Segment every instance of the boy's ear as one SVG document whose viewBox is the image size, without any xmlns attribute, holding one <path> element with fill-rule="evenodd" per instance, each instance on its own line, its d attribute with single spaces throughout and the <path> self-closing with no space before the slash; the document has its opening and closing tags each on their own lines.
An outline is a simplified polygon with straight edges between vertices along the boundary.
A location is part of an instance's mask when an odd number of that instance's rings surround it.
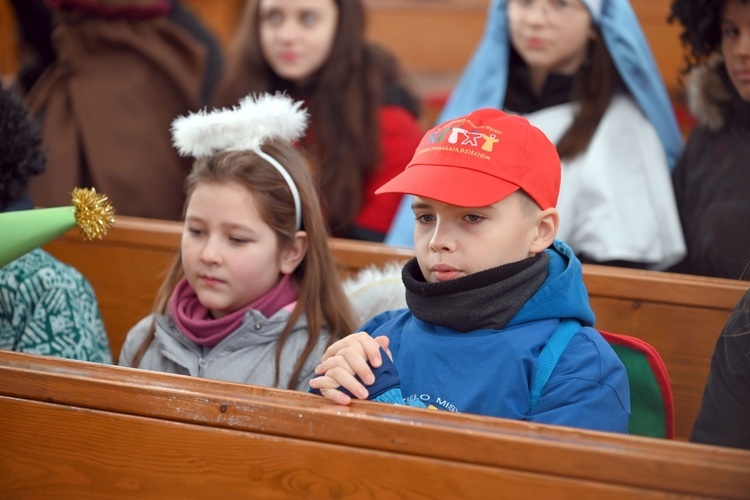
<svg viewBox="0 0 750 500">
<path fill-rule="evenodd" d="M 551 207 L 536 214 L 536 237 L 532 243 L 530 250 L 530 254 L 536 254 L 543 251 L 552 245 L 557 233 L 559 226 L 559 214 L 555 207 Z"/>
<path fill-rule="evenodd" d="M 281 255 L 280 270 L 282 274 L 288 275 L 293 273 L 304 258 L 308 248 L 308 238 L 305 231 L 297 231 L 294 237 L 294 241 L 292 245 L 282 250 Z"/>
</svg>

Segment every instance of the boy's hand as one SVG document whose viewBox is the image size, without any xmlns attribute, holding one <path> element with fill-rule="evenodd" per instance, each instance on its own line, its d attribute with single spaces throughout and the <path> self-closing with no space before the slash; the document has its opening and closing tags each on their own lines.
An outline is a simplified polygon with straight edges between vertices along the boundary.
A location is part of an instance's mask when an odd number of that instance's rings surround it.
<svg viewBox="0 0 750 500">
<path fill-rule="evenodd" d="M 323 355 L 321 364 L 316 367 L 315 373 L 320 376 L 312 379 L 309 384 L 313 389 L 317 389 L 327 398 L 338 404 L 347 405 L 351 402 L 351 398 L 337 388 L 343 387 L 360 399 L 368 399 L 369 393 L 365 386 L 354 377 L 358 376 L 366 385 L 371 385 L 375 380 L 371 367 L 378 368 L 382 363 L 380 347 L 390 356 L 388 349 L 389 339 L 383 336 L 375 338 L 364 332 L 360 332 L 348 336 L 331 345 Z"/>
</svg>

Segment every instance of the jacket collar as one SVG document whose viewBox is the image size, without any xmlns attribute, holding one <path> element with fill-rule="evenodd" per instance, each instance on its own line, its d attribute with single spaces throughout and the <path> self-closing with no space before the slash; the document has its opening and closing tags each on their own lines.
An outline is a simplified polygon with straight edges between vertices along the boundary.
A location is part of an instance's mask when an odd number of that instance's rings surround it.
<svg viewBox="0 0 750 500">
<path fill-rule="evenodd" d="M 739 96 L 728 75 L 722 57 L 716 57 L 710 61 L 694 68 L 690 71 L 687 87 L 688 106 L 690 111 L 702 125 L 713 131 L 718 131 L 725 126 L 730 117 L 750 129 L 750 103 L 746 102 Z"/>
</svg>

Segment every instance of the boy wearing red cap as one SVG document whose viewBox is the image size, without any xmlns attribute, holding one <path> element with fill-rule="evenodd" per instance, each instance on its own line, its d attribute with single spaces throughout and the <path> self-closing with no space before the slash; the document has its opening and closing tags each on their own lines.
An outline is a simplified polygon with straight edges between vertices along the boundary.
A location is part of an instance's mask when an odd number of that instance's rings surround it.
<svg viewBox="0 0 750 500">
<path fill-rule="evenodd" d="M 310 386 L 338 404 L 348 404 L 354 397 L 537 422 L 616 432 L 627 432 L 630 409 L 627 373 L 616 354 L 593 326 L 594 316 L 582 278 L 580 263 L 568 246 L 555 239 L 559 222 L 556 206 L 562 168 L 555 146 L 524 118 L 493 109 L 483 109 L 440 125 L 426 133 L 407 169 L 376 192 L 414 194 L 415 256 L 402 271 L 408 309 L 384 312 L 367 323 L 360 332 L 337 342 L 327 350 Z"/>
</svg>

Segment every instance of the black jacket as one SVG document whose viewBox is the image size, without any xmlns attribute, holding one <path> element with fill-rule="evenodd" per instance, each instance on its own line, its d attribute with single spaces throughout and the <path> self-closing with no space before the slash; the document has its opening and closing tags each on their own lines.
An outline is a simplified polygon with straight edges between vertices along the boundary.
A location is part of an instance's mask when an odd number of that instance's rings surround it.
<svg viewBox="0 0 750 500">
<path fill-rule="evenodd" d="M 750 103 L 743 101 L 730 82 L 723 64 L 704 65 L 692 73 L 689 88 L 691 111 L 699 120 L 673 173 L 673 183 L 687 248 L 687 257 L 671 271 L 735 279 L 750 279 L 750 274 L 747 270 L 750 259 L 750 231 L 746 230 L 750 216 Z"/>
<path fill-rule="evenodd" d="M 711 361 L 711 366 L 699 413 L 693 428 L 690 440 L 694 442 L 746 449 L 750 450 L 750 289 L 736 307 L 719 336 Z"/>
</svg>

